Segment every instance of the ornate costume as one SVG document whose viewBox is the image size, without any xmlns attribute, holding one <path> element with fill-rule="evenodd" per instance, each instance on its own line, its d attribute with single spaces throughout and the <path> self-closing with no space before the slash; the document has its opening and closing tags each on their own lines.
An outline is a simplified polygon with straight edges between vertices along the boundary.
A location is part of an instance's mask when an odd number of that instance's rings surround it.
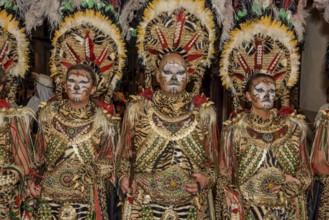
<svg viewBox="0 0 329 220">
<path fill-rule="evenodd" d="M 211 189 L 216 178 L 214 166 L 216 139 L 216 116 L 212 103 L 203 96 L 194 96 L 184 90 L 180 93 L 171 97 L 163 91 L 162 83 L 160 91 L 151 92 L 151 78 L 158 70 L 165 71 L 159 66 L 171 65 L 175 68 L 181 68 L 178 77 L 184 76 L 189 73 L 195 82 L 193 93 L 198 94 L 205 66 L 209 65 L 213 55 L 214 29 L 213 18 L 209 10 L 205 8 L 203 1 L 179 1 L 171 0 L 159 1 L 155 0 L 149 3 L 144 12 L 143 20 L 138 29 L 138 50 L 146 69 L 146 88 L 140 96 L 133 96 L 126 112 L 123 125 L 120 148 L 117 155 L 121 155 L 118 173 L 120 183 L 128 176 L 130 184 L 135 181 L 137 185 L 137 190 L 134 197 L 129 197 L 124 201 L 123 214 L 123 219 L 210 219 L 214 217 L 213 203 L 211 197 Z M 209 184 L 204 188 L 194 195 L 185 189 L 185 185 L 195 182 L 193 173 L 201 173 L 208 178 Z M 167 58 L 173 54 L 187 63 L 187 68 Z M 170 75 L 174 74 L 168 70 L 166 74 Z M 175 75 L 173 80 L 178 82 Z"/>
<path fill-rule="evenodd" d="M 118 27 L 112 21 L 109 16 L 106 4 L 97 5 L 94 3 L 90 5 L 81 5 L 79 11 L 76 7 L 74 12 L 68 14 L 64 19 L 59 28 L 55 33 L 52 42 L 54 47 L 51 58 L 51 66 L 52 76 L 56 84 L 56 94 L 59 100 L 44 107 L 40 114 L 40 131 L 38 135 L 38 158 L 40 167 L 44 169 L 41 185 L 41 204 L 38 209 L 38 219 L 109 219 L 107 202 L 110 184 L 115 182 L 114 176 L 114 150 L 117 138 L 120 120 L 113 116 L 114 108 L 110 101 L 117 82 L 122 76 L 121 72 L 125 62 L 125 48 Z M 77 91 L 73 94 L 87 94 L 91 84 L 97 82 L 97 90 L 84 108 L 72 108 L 71 104 L 82 102 L 78 99 L 73 99 L 68 92 L 69 100 L 62 94 L 66 85 L 66 91 Z M 90 72 L 80 67 L 71 72 L 69 68 L 76 64 L 84 64 L 90 66 L 95 74 L 95 80 Z"/>
<path fill-rule="evenodd" d="M 253 8 L 253 13 L 257 12 L 262 17 L 241 23 L 231 33 L 228 42 L 224 43 L 224 49 L 221 59 L 221 68 L 220 72 L 223 83 L 231 92 L 234 97 L 234 105 L 237 115 L 233 119 L 226 122 L 223 131 L 220 148 L 220 169 L 221 175 L 218 182 L 217 189 L 218 194 L 217 219 L 306 219 L 306 190 L 311 182 L 311 173 L 304 141 L 306 129 L 302 116 L 294 114 L 289 108 L 289 94 L 288 89 L 295 85 L 298 77 L 299 59 L 296 40 L 293 32 L 288 29 L 294 26 L 286 20 L 279 21 L 265 15 L 271 10 L 255 3 L 249 8 Z M 254 88 L 254 92 L 258 94 L 255 101 L 252 101 L 252 110 L 256 101 L 269 102 L 272 94 L 281 100 L 282 110 L 278 111 L 269 104 L 261 107 L 268 115 L 267 119 L 261 117 L 253 111 L 242 111 L 242 103 L 247 100 L 247 93 L 255 94 L 247 90 L 248 86 Z M 249 10 L 240 8 L 236 20 L 250 18 Z M 253 84 L 258 74 L 263 81 L 259 80 Z M 269 94 L 260 96 L 268 88 Z M 290 177 L 295 181 L 287 181 Z M 286 22 L 292 26 L 285 25 Z M 267 86 L 261 88 L 262 84 Z M 245 11 L 244 15 L 241 11 Z"/>
<path fill-rule="evenodd" d="M 328 209 L 329 211 L 329 175 L 328 144 L 328 124 L 329 120 L 328 113 L 328 108 L 327 103 L 321 106 L 317 115 L 315 119 L 316 128 L 316 132 L 313 144 L 311 159 L 312 159 L 312 166 L 317 176 L 315 178 L 319 181 L 321 186 L 319 191 L 314 190 L 313 194 L 314 194 L 313 200 L 314 204 L 318 205 L 314 210 L 318 210 L 317 215 L 317 219 L 322 220 L 329 218 Z M 323 15 L 326 22 L 329 22 L 329 0 L 316 0 L 314 5 L 319 9 L 323 10 Z M 329 71 L 329 47 L 327 47 L 326 55 L 325 60 L 325 69 L 328 77 Z M 320 197 L 319 201 L 315 200 Z"/>
<path fill-rule="evenodd" d="M 19 19 L 15 15 L 17 7 L 14 3 L 3 5 L 3 2 L 0 8 L 0 61 L 1 65 L 0 76 L 0 219 L 8 220 L 11 219 L 20 219 L 22 215 L 21 210 L 21 202 L 26 194 L 25 187 L 25 176 L 28 174 L 31 163 L 30 159 L 32 146 L 29 131 L 29 122 L 34 116 L 33 110 L 29 108 L 18 108 L 14 102 L 16 95 L 16 90 L 20 77 L 24 77 L 25 72 L 29 69 L 28 60 L 29 44 L 24 30 L 21 26 Z"/>
<path fill-rule="evenodd" d="M 328 191 L 329 187 L 329 168 L 328 163 L 329 165 L 328 158 L 328 137 L 327 139 L 328 131 L 328 124 L 329 120 L 328 115 L 328 111 L 323 110 L 321 113 L 320 119 L 317 123 L 317 129 L 313 145 L 312 154 L 312 165 L 317 175 L 319 175 L 319 181 L 323 184 L 323 188 L 322 193 L 320 199 L 319 207 L 317 215 L 319 220 L 328 219 L 329 195 Z"/>
</svg>

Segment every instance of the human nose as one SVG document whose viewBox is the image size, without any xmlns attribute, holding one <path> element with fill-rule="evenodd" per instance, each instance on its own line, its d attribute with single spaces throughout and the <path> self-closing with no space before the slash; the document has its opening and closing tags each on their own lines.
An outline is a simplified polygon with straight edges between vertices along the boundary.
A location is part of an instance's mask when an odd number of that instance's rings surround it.
<svg viewBox="0 0 329 220">
<path fill-rule="evenodd" d="M 173 73 L 171 79 L 173 80 L 177 80 L 177 76 L 176 73 Z"/>
<path fill-rule="evenodd" d="M 74 85 L 74 90 L 79 90 L 80 88 L 81 87 L 77 84 Z"/>
</svg>

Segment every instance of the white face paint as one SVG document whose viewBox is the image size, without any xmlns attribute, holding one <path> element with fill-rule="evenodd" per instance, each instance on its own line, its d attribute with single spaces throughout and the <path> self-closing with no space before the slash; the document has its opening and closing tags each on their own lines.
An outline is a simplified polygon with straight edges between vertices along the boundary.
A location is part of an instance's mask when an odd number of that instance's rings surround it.
<svg viewBox="0 0 329 220">
<path fill-rule="evenodd" d="M 188 81 L 188 78 L 186 70 L 186 65 L 184 60 L 180 55 L 176 54 L 170 54 L 166 56 L 165 56 L 161 62 L 159 68 L 157 75 L 157 79 L 160 85 L 161 89 L 166 95 L 171 96 L 176 96 L 180 94 L 185 91 L 185 88 Z"/>
<path fill-rule="evenodd" d="M 84 102 L 88 101 L 91 94 L 92 89 L 93 85 L 92 84 L 92 80 L 89 73 L 83 70 L 71 70 L 68 77 L 66 87 L 67 85 L 67 93 L 70 100 L 76 103 Z"/>
<path fill-rule="evenodd" d="M 253 88 L 252 93 L 252 105 L 257 108 L 268 109 L 266 110 L 270 109 L 274 106 L 275 92 L 275 86 L 273 82 L 273 80 L 269 80 L 265 78 L 261 78 L 261 79 L 256 81 Z"/>
</svg>

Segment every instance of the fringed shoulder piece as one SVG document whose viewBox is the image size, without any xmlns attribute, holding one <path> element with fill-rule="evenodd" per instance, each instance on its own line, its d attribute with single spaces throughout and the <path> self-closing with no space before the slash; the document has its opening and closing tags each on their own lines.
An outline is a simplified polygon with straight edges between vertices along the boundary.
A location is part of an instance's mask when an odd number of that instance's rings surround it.
<svg viewBox="0 0 329 220">
<path fill-rule="evenodd" d="M 329 132 L 328 126 L 329 128 L 329 113 L 326 111 L 321 111 L 321 116 L 320 120 L 318 120 L 317 124 L 317 128 L 313 144 L 311 157 L 312 159 L 312 164 L 315 162 L 319 162 L 317 161 L 313 161 L 316 159 L 318 160 L 315 156 L 316 151 L 319 151 L 324 152 L 324 158 L 327 165 L 329 165 L 329 140 L 328 136 Z"/>
<path fill-rule="evenodd" d="M 305 121 L 305 117 L 304 115 L 292 113 L 293 114 L 290 114 L 287 118 L 295 124 L 301 131 L 301 140 L 303 141 L 306 137 L 308 130 L 309 130 L 307 125 Z"/>
<path fill-rule="evenodd" d="M 0 113 L 0 127 L 4 125 L 4 122 L 5 118 L 12 119 L 14 118 L 24 123 L 24 127 L 25 125 L 28 130 L 30 126 L 30 121 L 33 119 L 35 119 L 35 112 L 29 107 L 23 107 L 15 109 L 17 108 L 2 109 Z"/>
<path fill-rule="evenodd" d="M 130 101 L 127 108 L 125 116 L 125 122 L 128 123 L 131 128 L 133 128 L 135 125 L 136 120 L 137 120 L 142 112 L 144 112 L 151 107 L 151 101 L 141 96 L 130 96 Z"/>
</svg>

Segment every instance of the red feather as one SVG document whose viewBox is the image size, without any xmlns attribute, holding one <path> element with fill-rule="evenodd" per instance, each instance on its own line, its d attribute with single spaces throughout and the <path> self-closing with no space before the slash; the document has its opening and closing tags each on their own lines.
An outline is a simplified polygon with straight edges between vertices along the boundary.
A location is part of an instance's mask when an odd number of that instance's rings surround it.
<svg viewBox="0 0 329 220">
<path fill-rule="evenodd" d="M 86 59 L 87 61 L 91 61 L 94 62 L 96 58 L 95 59 L 94 48 L 94 44 L 92 40 L 89 35 L 89 32 L 87 32 L 85 38 L 85 53 Z M 87 47 L 88 45 L 88 49 Z M 89 54 L 88 52 L 89 50 Z"/>
</svg>

